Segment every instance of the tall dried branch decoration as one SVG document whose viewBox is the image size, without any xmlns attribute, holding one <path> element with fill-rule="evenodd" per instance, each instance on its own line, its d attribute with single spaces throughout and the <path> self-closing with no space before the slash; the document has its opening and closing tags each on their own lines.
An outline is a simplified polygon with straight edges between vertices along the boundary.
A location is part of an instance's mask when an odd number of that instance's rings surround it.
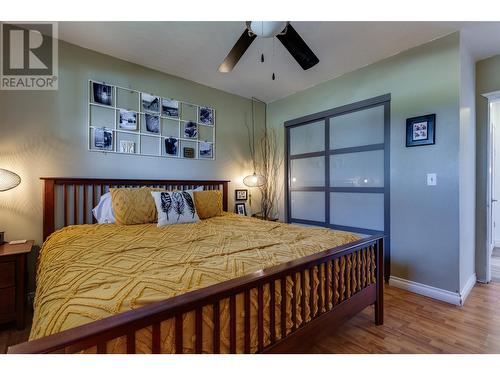
<svg viewBox="0 0 500 375">
<path fill-rule="evenodd" d="M 283 185 L 278 182 L 281 168 L 283 164 L 283 157 L 279 151 L 278 146 L 278 137 L 275 129 L 267 130 L 267 109 L 264 102 L 264 132 L 258 141 L 260 142 L 260 149 L 256 151 L 255 142 L 254 109 L 254 100 L 259 101 L 258 99 L 252 98 L 252 127 L 246 122 L 250 154 L 254 172 L 264 177 L 265 182 L 263 186 L 259 187 L 261 194 L 261 210 L 259 214 L 266 220 L 277 217 L 278 213 L 278 203 L 281 196 Z M 260 151 L 260 155 L 257 155 L 257 151 Z"/>
<path fill-rule="evenodd" d="M 278 209 L 277 205 L 282 191 L 282 187 L 278 180 L 279 175 L 283 162 L 283 156 L 279 153 L 277 135 L 274 129 L 269 130 L 266 128 L 263 135 L 260 140 L 261 162 L 257 172 L 264 177 L 265 181 L 264 185 L 260 187 L 261 197 L 261 216 L 266 220 L 274 218 L 278 215 Z"/>
</svg>

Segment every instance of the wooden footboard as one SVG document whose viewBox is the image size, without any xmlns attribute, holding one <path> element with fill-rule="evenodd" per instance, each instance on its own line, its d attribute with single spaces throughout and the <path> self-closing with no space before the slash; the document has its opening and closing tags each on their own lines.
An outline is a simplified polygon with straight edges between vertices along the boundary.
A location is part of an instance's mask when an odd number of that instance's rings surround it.
<svg viewBox="0 0 500 375">
<path fill-rule="evenodd" d="M 136 334 L 141 329 L 150 328 L 152 353 L 161 353 L 162 322 L 174 318 L 175 353 L 183 353 L 184 314 L 194 313 L 194 346 L 196 354 L 203 351 L 203 308 L 211 307 L 213 327 L 210 352 L 221 353 L 221 328 L 220 310 L 222 301 L 229 300 L 229 353 L 237 353 L 237 340 L 243 340 L 243 353 L 255 352 L 264 353 L 296 352 L 305 346 L 311 345 L 320 334 L 327 333 L 344 321 L 370 305 L 375 304 L 375 324 L 383 324 L 383 285 L 384 281 L 383 258 L 383 236 L 373 236 L 367 238 L 221 283 L 187 293 L 52 335 L 10 347 L 7 353 L 74 353 L 95 347 L 97 353 L 107 353 L 107 343 L 117 338 L 126 337 L 126 353 L 136 353 Z M 257 350 L 251 350 L 250 319 L 250 292 L 257 292 Z M 236 320 L 236 295 L 243 295 L 244 337 L 237 337 Z M 347 259 L 369 259 L 375 260 L 361 263 L 356 267 L 349 267 Z M 286 303 L 291 303 L 291 325 L 287 324 Z M 334 270 L 340 268 L 339 272 L 350 277 L 336 279 Z M 264 305 L 264 289 L 269 290 L 270 302 Z M 312 287 L 313 274 L 318 276 L 319 285 Z M 291 298 L 286 289 L 289 282 L 293 283 Z M 307 317 L 307 304 L 318 308 L 310 309 Z M 270 317 L 268 321 L 263 318 L 266 313 Z M 268 329 L 265 335 L 264 323 Z"/>
<path fill-rule="evenodd" d="M 320 335 L 327 333 L 342 322 L 370 305 L 375 304 L 375 324 L 383 324 L 383 284 L 384 280 L 383 259 L 383 235 L 367 238 L 208 287 L 194 291 L 35 340 L 10 347 L 7 353 L 72 353 L 91 350 L 100 353 L 111 351 L 112 340 L 126 340 L 125 349 L 127 353 L 145 352 L 136 347 L 140 330 L 147 329 L 150 334 L 147 339 L 152 353 L 162 353 L 162 334 L 169 333 L 174 341 L 176 353 L 189 352 L 182 343 L 193 338 L 193 351 L 214 353 L 293 352 L 309 345 Z M 206 189 L 222 190 L 224 210 L 228 207 L 228 181 L 222 180 L 203 181 L 189 180 L 137 180 L 70 178 L 44 178 L 44 239 L 58 229 L 68 225 L 93 223 L 92 209 L 101 196 L 112 187 L 129 187 L 150 186 L 182 190 L 202 186 Z M 193 324 L 194 336 L 190 337 L 185 332 L 185 324 Z M 204 337 L 205 320 L 210 320 L 210 337 Z M 229 319 L 221 320 L 222 311 L 228 306 Z M 172 320 L 173 324 L 166 333 L 165 322 Z M 251 335 L 257 330 L 257 338 Z M 211 346 L 207 350 L 207 338 Z M 184 319 L 189 315 L 193 320 Z M 250 297 L 257 295 L 256 301 Z"/>
</svg>

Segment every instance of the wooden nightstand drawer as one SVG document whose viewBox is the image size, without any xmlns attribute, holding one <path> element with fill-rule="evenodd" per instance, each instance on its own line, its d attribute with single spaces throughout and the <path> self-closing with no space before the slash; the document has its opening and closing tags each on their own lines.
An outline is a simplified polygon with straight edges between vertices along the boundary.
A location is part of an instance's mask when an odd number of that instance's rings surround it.
<svg viewBox="0 0 500 375">
<path fill-rule="evenodd" d="M 5 321 L 12 319 L 15 315 L 16 309 L 15 303 L 16 299 L 15 295 L 16 289 L 15 287 L 0 289 L 0 322 Z"/>
<path fill-rule="evenodd" d="M 15 284 L 15 262 L 3 262 L 1 263 L 0 264 L 0 288 L 4 288 L 14 286 Z"/>
<path fill-rule="evenodd" d="M 26 264 L 27 256 L 31 251 L 35 241 L 30 240 L 23 243 L 12 245 L 8 243 L 0 243 L 0 323 L 6 323 L 14 320 L 17 324 L 18 329 L 23 329 L 25 321 L 25 309 L 26 289 L 25 285 L 26 277 Z"/>
</svg>

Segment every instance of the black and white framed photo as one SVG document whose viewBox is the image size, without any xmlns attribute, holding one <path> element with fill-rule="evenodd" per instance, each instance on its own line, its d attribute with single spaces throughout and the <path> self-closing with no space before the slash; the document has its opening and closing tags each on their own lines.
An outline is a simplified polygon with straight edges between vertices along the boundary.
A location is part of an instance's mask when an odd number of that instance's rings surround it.
<svg viewBox="0 0 500 375">
<path fill-rule="evenodd" d="M 184 133 L 184 138 L 197 138 L 198 136 L 198 126 L 196 122 L 193 122 L 189 121 L 191 122 L 186 122 L 184 126 L 184 130 L 183 135 Z"/>
<path fill-rule="evenodd" d="M 406 119 L 406 147 L 409 147 L 435 144 L 435 138 L 436 114 L 431 114 L 422 116 Z"/>
<path fill-rule="evenodd" d="M 178 145 L 178 141 L 176 138 L 170 137 L 165 139 L 165 153 L 168 155 L 173 156 L 177 156 Z"/>
<path fill-rule="evenodd" d="M 94 131 L 94 146 L 99 149 L 103 150 L 107 150 L 109 151 L 113 150 L 113 134 L 112 130 L 104 128 L 95 128 Z"/>
<path fill-rule="evenodd" d="M 100 104 L 110 106 L 112 105 L 113 94 L 112 93 L 112 86 L 99 83 L 95 82 L 93 82 L 93 94 L 94 102 Z"/>
<path fill-rule="evenodd" d="M 247 216 L 245 215 L 247 215 L 246 211 L 246 207 L 245 203 L 236 203 L 235 206 L 235 212 L 239 215 Z"/>
<path fill-rule="evenodd" d="M 161 104 L 162 111 L 162 115 L 168 117 L 179 118 L 179 101 L 173 99 L 167 98 L 162 98 L 162 106 Z"/>
<path fill-rule="evenodd" d="M 134 154 L 135 152 L 135 142 L 126 140 L 121 140 L 120 143 L 120 151 L 121 153 L 125 153 Z"/>
<path fill-rule="evenodd" d="M 153 112 L 157 113 L 159 112 L 160 104 L 160 98 L 146 93 L 141 93 L 141 98 L 143 111 L 148 112 Z"/>
<path fill-rule="evenodd" d="M 123 110 L 119 110 L 119 129 L 128 130 L 137 130 L 137 113 L 132 111 Z"/>
<path fill-rule="evenodd" d="M 148 114 L 145 114 L 145 118 L 146 130 L 151 133 L 159 134 L 160 130 L 160 121 L 159 116 L 152 115 Z"/>
<path fill-rule="evenodd" d="M 208 142 L 200 141 L 199 144 L 199 157 L 202 158 L 213 158 L 213 144 L 212 142 Z"/>
<path fill-rule="evenodd" d="M 213 109 L 209 107 L 199 107 L 198 112 L 198 121 L 200 124 L 207 125 L 214 125 L 214 109 Z"/>
<path fill-rule="evenodd" d="M 240 201 L 246 201 L 248 198 L 248 190 L 246 189 L 236 189 L 235 192 L 235 200 Z"/>
</svg>

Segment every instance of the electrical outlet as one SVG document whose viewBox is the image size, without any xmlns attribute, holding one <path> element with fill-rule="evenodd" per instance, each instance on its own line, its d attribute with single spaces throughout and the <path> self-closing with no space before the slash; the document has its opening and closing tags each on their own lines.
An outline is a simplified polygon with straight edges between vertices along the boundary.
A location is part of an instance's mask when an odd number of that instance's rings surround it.
<svg viewBox="0 0 500 375">
<path fill-rule="evenodd" d="M 427 176 L 427 186 L 436 186 L 437 184 L 437 174 L 435 173 L 428 173 Z"/>
</svg>

